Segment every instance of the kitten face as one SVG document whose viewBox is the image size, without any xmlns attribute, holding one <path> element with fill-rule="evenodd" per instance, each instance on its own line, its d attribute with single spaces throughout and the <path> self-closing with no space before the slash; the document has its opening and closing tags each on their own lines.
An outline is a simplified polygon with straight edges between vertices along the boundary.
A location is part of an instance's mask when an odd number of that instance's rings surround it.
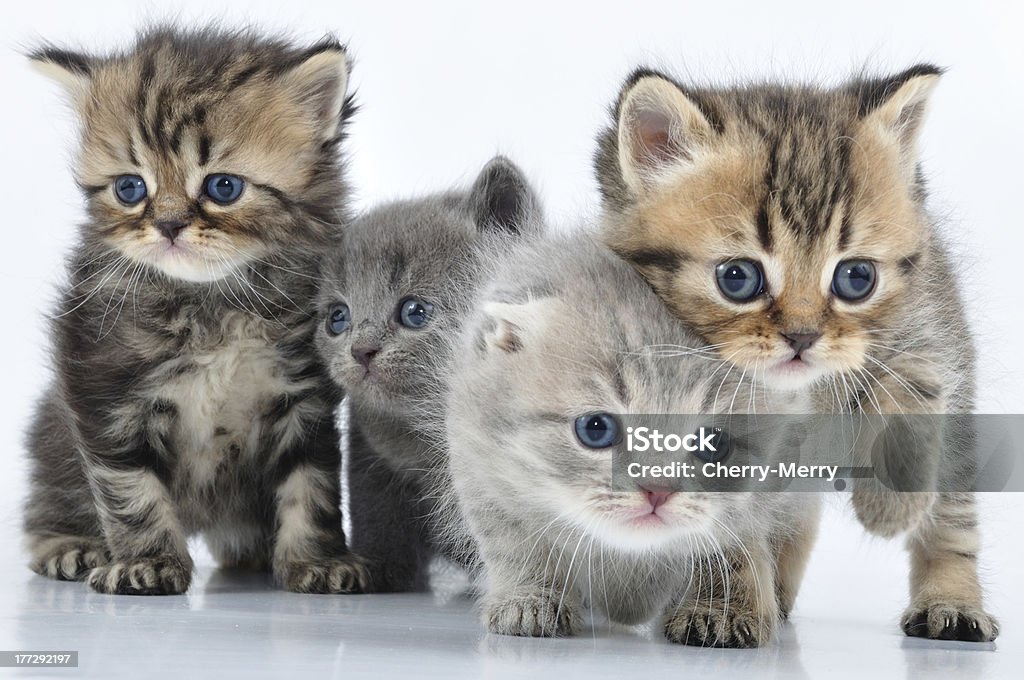
<svg viewBox="0 0 1024 680">
<path fill-rule="evenodd" d="M 921 213 L 914 147 L 918 121 L 938 71 L 923 67 L 885 81 L 865 81 L 834 91 L 779 87 L 684 92 L 678 85 L 657 74 L 641 74 L 625 88 L 618 108 L 617 127 L 605 135 L 597 163 L 608 213 L 604 238 L 619 254 L 634 264 L 676 314 L 688 322 L 721 357 L 770 387 L 787 390 L 803 388 L 826 376 L 871 368 L 872 346 L 885 340 L 877 333 L 893 327 L 913 302 L 911 275 L 923 255 L 927 234 Z"/>
<path fill-rule="evenodd" d="M 547 523 L 554 516 L 625 550 L 646 550 L 712 530 L 716 522 L 741 513 L 751 500 L 749 492 L 707 493 L 696 490 L 658 495 L 659 489 L 624 490 L 613 482 L 613 454 L 625 454 L 624 432 L 604 442 L 581 434 L 591 419 L 612 419 L 621 414 L 697 414 L 727 409 L 730 400 L 742 406 L 751 403 L 746 387 L 727 382 L 720 392 L 726 403 L 716 409 L 717 363 L 685 352 L 697 340 L 672 316 L 629 267 L 585 238 L 575 238 L 517 258 L 536 263 L 502 278 L 466 335 L 471 340 L 463 349 L 464 362 L 453 387 L 449 410 L 449 431 L 457 480 L 481 475 L 525 515 Z M 783 406 L 757 402 L 760 407 L 780 413 Z M 553 262 L 559 270 L 536 273 Z M 694 415 L 694 432 L 702 419 Z M 599 438 L 605 425 L 596 424 Z"/>
<path fill-rule="evenodd" d="M 85 236 L 176 279 L 214 282 L 249 262 L 285 248 L 322 243 L 332 234 L 340 217 L 334 212 L 343 191 L 332 168 L 345 106 L 347 60 L 341 46 L 326 41 L 306 51 L 240 34 L 200 33 L 186 36 L 167 29 L 145 34 L 131 52 L 105 57 L 89 57 L 47 47 L 33 56 L 39 67 L 64 85 L 81 120 L 81 146 L 74 171 L 87 197 L 90 220 Z"/>
<path fill-rule="evenodd" d="M 394 203 L 374 210 L 353 222 L 346 232 L 342 248 L 325 266 L 320 306 L 322 323 L 317 342 L 335 380 L 356 398 L 392 412 L 405 413 L 426 394 L 435 394 L 445 374 L 445 340 L 458 326 L 470 305 L 480 275 L 478 261 L 486 252 L 502 252 L 523 233 L 535 230 L 541 219 L 539 206 L 521 170 L 500 156 L 486 165 L 470 191 Z"/>
</svg>

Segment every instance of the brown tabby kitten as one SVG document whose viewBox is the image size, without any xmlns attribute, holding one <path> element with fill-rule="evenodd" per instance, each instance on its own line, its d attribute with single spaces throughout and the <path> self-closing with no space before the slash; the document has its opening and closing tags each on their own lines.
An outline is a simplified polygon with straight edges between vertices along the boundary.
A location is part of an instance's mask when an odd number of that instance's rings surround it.
<svg viewBox="0 0 1024 680">
<path fill-rule="evenodd" d="M 249 33 L 161 29 L 142 34 L 133 50 L 99 58 L 48 47 L 32 55 L 38 66 L 64 86 L 83 125 L 75 177 L 86 198 L 88 219 L 82 226 L 53 324 L 55 380 L 42 400 L 28 440 L 33 469 L 24 525 L 34 571 L 55 579 L 87 581 L 97 592 L 125 594 L 174 594 L 188 589 L 193 571 L 186 538 L 199 532 L 222 565 L 268 568 L 286 589 L 302 592 L 350 592 L 368 587 L 364 562 L 347 551 L 341 525 L 338 438 L 332 415 L 341 398 L 314 350 L 317 255 L 339 239 L 347 193 L 337 155 L 347 112 L 348 63 L 343 47 L 329 40 L 304 49 Z"/>
<path fill-rule="evenodd" d="M 639 70 L 626 82 L 613 113 L 615 122 L 601 137 L 595 163 L 604 201 L 603 235 L 607 243 L 644 275 L 659 296 L 736 372 L 776 389 L 812 391 L 822 412 L 902 414 L 970 413 L 974 402 L 974 350 L 948 253 L 924 207 L 925 192 L 915 147 L 928 96 L 941 74 L 935 66 L 919 65 L 889 78 L 855 80 L 837 89 L 773 85 L 724 88 L 687 87 L 653 71 Z M 901 622 L 907 635 L 980 641 L 995 639 L 999 625 L 983 609 L 977 570 L 978 535 L 975 500 L 971 493 L 893 493 L 862 482 L 852 496 L 858 516 L 869 530 L 888 537 L 909 529 L 912 601 Z M 924 474 L 929 480 L 956 466 L 959 432 L 931 428 Z"/>
</svg>

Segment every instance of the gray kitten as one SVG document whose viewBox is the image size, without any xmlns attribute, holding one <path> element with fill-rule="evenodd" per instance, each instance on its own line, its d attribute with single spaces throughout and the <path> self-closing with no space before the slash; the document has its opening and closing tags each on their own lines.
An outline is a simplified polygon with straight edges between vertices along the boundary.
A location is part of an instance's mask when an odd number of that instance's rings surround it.
<svg viewBox="0 0 1024 680">
<path fill-rule="evenodd" d="M 53 579 L 87 580 L 95 591 L 122 594 L 171 594 L 186 591 L 193 575 L 187 537 L 200 532 L 221 565 L 268 568 L 286 589 L 301 592 L 350 592 L 365 588 L 368 578 L 363 562 L 347 551 L 341 525 L 337 436 L 332 415 L 340 399 L 313 347 L 316 254 L 339 236 L 347 194 L 337 153 L 350 107 L 346 99 L 348 61 L 343 48 L 331 39 L 305 49 L 247 32 L 157 30 L 142 34 L 133 50 L 99 58 L 47 47 L 32 58 L 65 87 L 82 124 L 82 143 L 74 176 L 85 195 L 88 212 L 53 322 L 55 380 L 40 404 L 28 441 L 33 471 L 24 522 L 32 569 Z"/>
<path fill-rule="evenodd" d="M 745 647 L 764 645 L 793 606 L 819 516 L 816 494 L 687 491 L 675 494 L 637 485 L 613 486 L 613 453 L 623 451 L 621 438 L 595 442 L 591 432 L 622 430 L 618 414 L 691 414 L 731 412 L 733 405 L 753 405 L 768 413 L 799 412 L 808 406 L 798 398 L 775 399 L 744 384 L 721 380 L 721 363 L 688 351 L 699 342 L 665 307 L 633 268 L 585 234 L 523 246 L 500 268 L 463 332 L 449 394 L 447 427 L 454 489 L 487 569 L 484 621 L 491 632 L 515 635 L 567 636 L 580 630 L 585 598 L 615 621 L 636 625 L 662 611 L 665 636 L 685 644 Z"/>
<path fill-rule="evenodd" d="M 334 380 L 347 391 L 351 408 L 349 481 L 353 547 L 371 561 L 375 575 L 374 589 L 389 591 L 422 588 L 430 555 L 438 552 L 463 565 L 476 563 L 475 551 L 457 516 L 440 508 L 435 490 L 447 487 L 443 400 L 439 398 L 451 369 L 450 339 L 472 307 L 477 288 L 485 276 L 481 264 L 514 248 L 517 242 L 541 231 L 543 224 L 539 203 L 522 172 L 505 158 L 496 157 L 485 166 L 469 191 L 452 191 L 421 199 L 395 202 L 375 209 L 356 220 L 346 232 L 343 247 L 325 263 L 320 294 L 321 325 L 316 342 Z"/>
<path fill-rule="evenodd" d="M 925 207 L 926 190 L 916 148 L 928 101 L 942 71 L 933 65 L 921 64 L 882 78 L 857 77 L 835 88 L 770 83 L 720 87 L 690 86 L 653 71 L 639 70 L 624 84 L 611 123 L 601 138 L 595 164 L 604 202 L 603 240 L 641 272 L 670 309 L 698 333 L 702 344 L 743 373 L 773 389 L 815 394 L 815 408 L 822 412 L 886 416 L 918 446 L 908 449 L 886 445 L 874 459 L 875 469 L 910 478 L 893 493 L 872 479 L 859 479 L 851 496 L 857 516 L 869 531 L 887 537 L 907 530 L 911 562 L 911 601 L 901 621 L 906 635 L 987 642 L 998 635 L 998 622 L 984 610 L 978 574 L 979 531 L 975 497 L 965 490 L 972 462 L 963 453 L 972 437 L 968 420 L 941 416 L 971 413 L 975 400 L 975 352 L 952 261 L 937 224 Z"/>
</svg>

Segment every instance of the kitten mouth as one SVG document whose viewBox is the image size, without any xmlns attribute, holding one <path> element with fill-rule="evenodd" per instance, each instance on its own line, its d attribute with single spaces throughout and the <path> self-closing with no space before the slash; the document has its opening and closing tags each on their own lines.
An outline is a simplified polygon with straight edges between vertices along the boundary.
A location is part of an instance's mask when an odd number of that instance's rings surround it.
<svg viewBox="0 0 1024 680">
<path fill-rule="evenodd" d="M 774 371 L 785 374 L 800 374 L 806 371 L 811 370 L 812 366 L 807 360 L 799 354 L 794 354 L 791 358 L 780 361 L 774 368 Z"/>
</svg>

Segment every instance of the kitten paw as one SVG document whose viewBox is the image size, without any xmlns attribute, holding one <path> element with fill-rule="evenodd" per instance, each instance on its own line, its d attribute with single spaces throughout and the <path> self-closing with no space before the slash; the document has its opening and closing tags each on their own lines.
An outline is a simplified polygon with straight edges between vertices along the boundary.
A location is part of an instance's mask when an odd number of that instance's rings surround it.
<svg viewBox="0 0 1024 680">
<path fill-rule="evenodd" d="M 292 592 L 312 594 L 352 594 L 368 592 L 371 588 L 371 581 L 365 560 L 353 554 L 349 554 L 338 558 L 314 562 L 289 562 L 277 570 L 277 577 L 284 588 Z"/>
<path fill-rule="evenodd" d="M 910 607 L 904 614 L 901 624 L 903 630 L 907 636 L 944 640 L 953 640 L 975 642 L 988 642 L 996 639 L 1000 631 L 998 621 L 978 607 L 943 603 L 935 603 L 924 607 Z"/>
<path fill-rule="evenodd" d="M 855 489 L 852 494 L 852 502 L 857 518 L 869 532 L 882 537 L 891 538 L 916 526 L 934 503 L 936 496 L 935 492 L 912 492 L 872 491 Z"/>
<path fill-rule="evenodd" d="M 168 595 L 184 593 L 188 589 L 191 579 L 191 563 L 185 563 L 177 556 L 163 556 L 161 557 L 116 561 L 93 569 L 89 575 L 88 582 L 91 588 L 100 593 L 130 595 Z"/>
<path fill-rule="evenodd" d="M 69 538 L 40 545 L 33 550 L 34 555 L 29 567 L 35 572 L 47 577 L 59 580 L 76 581 L 84 579 L 92 569 L 105 565 L 109 562 L 110 556 L 102 540 L 74 539 Z"/>
<path fill-rule="evenodd" d="M 773 635 L 775 622 L 774 618 L 759 616 L 753 612 L 739 610 L 720 602 L 686 604 L 667 618 L 664 628 L 665 637 L 670 641 L 681 644 L 704 647 L 739 648 L 750 648 L 759 647 L 769 642 Z"/>
<path fill-rule="evenodd" d="M 578 608 L 574 603 L 562 602 L 559 608 L 560 595 L 551 593 L 540 593 L 531 595 L 518 596 L 488 606 L 485 614 L 489 632 L 505 635 L 540 637 L 561 637 L 574 635 L 582 628 L 583 620 Z"/>
</svg>

